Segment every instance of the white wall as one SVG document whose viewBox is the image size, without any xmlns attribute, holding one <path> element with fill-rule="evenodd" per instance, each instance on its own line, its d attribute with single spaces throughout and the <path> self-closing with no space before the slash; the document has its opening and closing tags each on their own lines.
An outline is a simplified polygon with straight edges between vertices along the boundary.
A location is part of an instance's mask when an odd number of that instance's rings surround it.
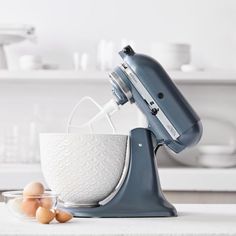
<svg viewBox="0 0 236 236">
<path fill-rule="evenodd" d="M 147 50 L 151 42 L 156 41 L 185 42 L 192 44 L 192 59 L 195 64 L 207 67 L 230 68 L 236 67 L 236 30 L 235 26 L 236 18 L 236 1 L 231 0 L 140 0 L 54 0 L 1 0 L 0 15 L 0 22 L 19 22 L 32 24 L 36 26 L 38 37 L 38 44 L 33 46 L 29 43 L 8 47 L 10 62 L 15 61 L 18 56 L 27 53 L 36 52 L 42 55 L 46 59 L 44 61 L 57 63 L 63 68 L 72 68 L 72 51 L 87 51 L 91 53 L 91 56 L 94 60 L 96 45 L 101 38 L 117 41 L 117 51 L 121 38 L 126 38 L 135 40 L 139 48 Z M 142 45 L 147 44 L 146 48 Z"/>
</svg>

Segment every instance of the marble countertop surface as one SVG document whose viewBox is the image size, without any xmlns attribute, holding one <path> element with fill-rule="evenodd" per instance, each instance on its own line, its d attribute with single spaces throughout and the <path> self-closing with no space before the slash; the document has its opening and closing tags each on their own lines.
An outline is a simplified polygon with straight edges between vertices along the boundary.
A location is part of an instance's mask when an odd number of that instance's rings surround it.
<svg viewBox="0 0 236 236">
<path fill-rule="evenodd" d="M 100 235 L 123 235 L 121 236 L 130 235 L 153 235 L 172 235 L 236 235 L 236 205 L 229 205 L 189 204 L 175 205 L 178 211 L 179 217 L 163 218 L 74 218 L 70 223 L 60 224 L 54 222 L 48 225 L 43 225 L 36 222 L 20 220 L 11 215 L 4 203 L 0 203 L 0 235 Z"/>
</svg>

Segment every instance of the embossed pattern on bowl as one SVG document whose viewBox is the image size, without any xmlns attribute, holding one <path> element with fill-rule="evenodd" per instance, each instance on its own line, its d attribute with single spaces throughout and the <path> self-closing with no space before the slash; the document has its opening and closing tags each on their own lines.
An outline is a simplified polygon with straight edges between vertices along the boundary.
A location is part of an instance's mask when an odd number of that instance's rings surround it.
<svg viewBox="0 0 236 236">
<path fill-rule="evenodd" d="M 79 205 L 94 205 L 105 198 L 114 190 L 122 175 L 125 163 L 128 136 L 124 135 L 90 134 L 83 135 L 75 134 L 68 134 L 40 134 L 40 141 L 41 163 L 43 173 L 48 186 L 54 191 L 59 194 L 61 200 L 68 203 L 75 203 Z"/>
</svg>

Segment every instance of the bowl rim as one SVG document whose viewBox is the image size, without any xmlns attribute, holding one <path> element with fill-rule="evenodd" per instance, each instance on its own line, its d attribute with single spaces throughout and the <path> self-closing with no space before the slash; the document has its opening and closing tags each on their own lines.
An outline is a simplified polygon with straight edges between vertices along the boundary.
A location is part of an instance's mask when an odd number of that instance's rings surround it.
<svg viewBox="0 0 236 236">
<path fill-rule="evenodd" d="M 11 198 L 13 197 L 18 198 L 16 197 L 31 198 L 29 199 L 36 198 L 56 198 L 60 195 L 52 191 L 46 191 L 42 194 L 38 195 L 23 195 L 23 190 L 14 190 L 12 191 L 8 191 L 2 192 L 2 196 L 5 197 Z"/>
</svg>

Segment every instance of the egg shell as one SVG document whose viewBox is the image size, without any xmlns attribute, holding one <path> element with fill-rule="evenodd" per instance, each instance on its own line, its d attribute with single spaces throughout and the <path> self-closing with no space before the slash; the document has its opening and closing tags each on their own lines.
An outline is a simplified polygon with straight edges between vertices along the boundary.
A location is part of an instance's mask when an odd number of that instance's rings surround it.
<svg viewBox="0 0 236 236">
<path fill-rule="evenodd" d="M 40 201 L 40 206 L 45 207 L 43 208 L 51 209 L 53 206 L 53 200 L 49 197 L 43 197 L 45 198 L 41 198 Z"/>
<path fill-rule="evenodd" d="M 21 209 L 23 213 L 30 217 L 35 217 L 36 213 L 36 211 L 40 205 L 40 201 L 38 199 L 30 198 L 26 198 L 24 199 L 23 200 L 21 205 Z"/>
<path fill-rule="evenodd" d="M 55 211 L 51 210 L 48 209 L 43 207 L 39 207 L 36 212 L 36 218 L 38 221 L 39 222 L 43 224 L 48 224 L 54 219 L 55 215 Z"/>
<path fill-rule="evenodd" d="M 42 183 L 38 182 L 32 182 L 28 184 L 27 184 L 24 189 L 23 191 L 23 195 L 26 196 L 41 195 L 44 193 L 44 187 Z"/>
<path fill-rule="evenodd" d="M 58 222 L 63 223 L 64 223 L 72 219 L 73 217 L 74 216 L 70 213 L 65 211 L 58 210 L 56 211 L 56 215 L 55 217 Z"/>
</svg>

